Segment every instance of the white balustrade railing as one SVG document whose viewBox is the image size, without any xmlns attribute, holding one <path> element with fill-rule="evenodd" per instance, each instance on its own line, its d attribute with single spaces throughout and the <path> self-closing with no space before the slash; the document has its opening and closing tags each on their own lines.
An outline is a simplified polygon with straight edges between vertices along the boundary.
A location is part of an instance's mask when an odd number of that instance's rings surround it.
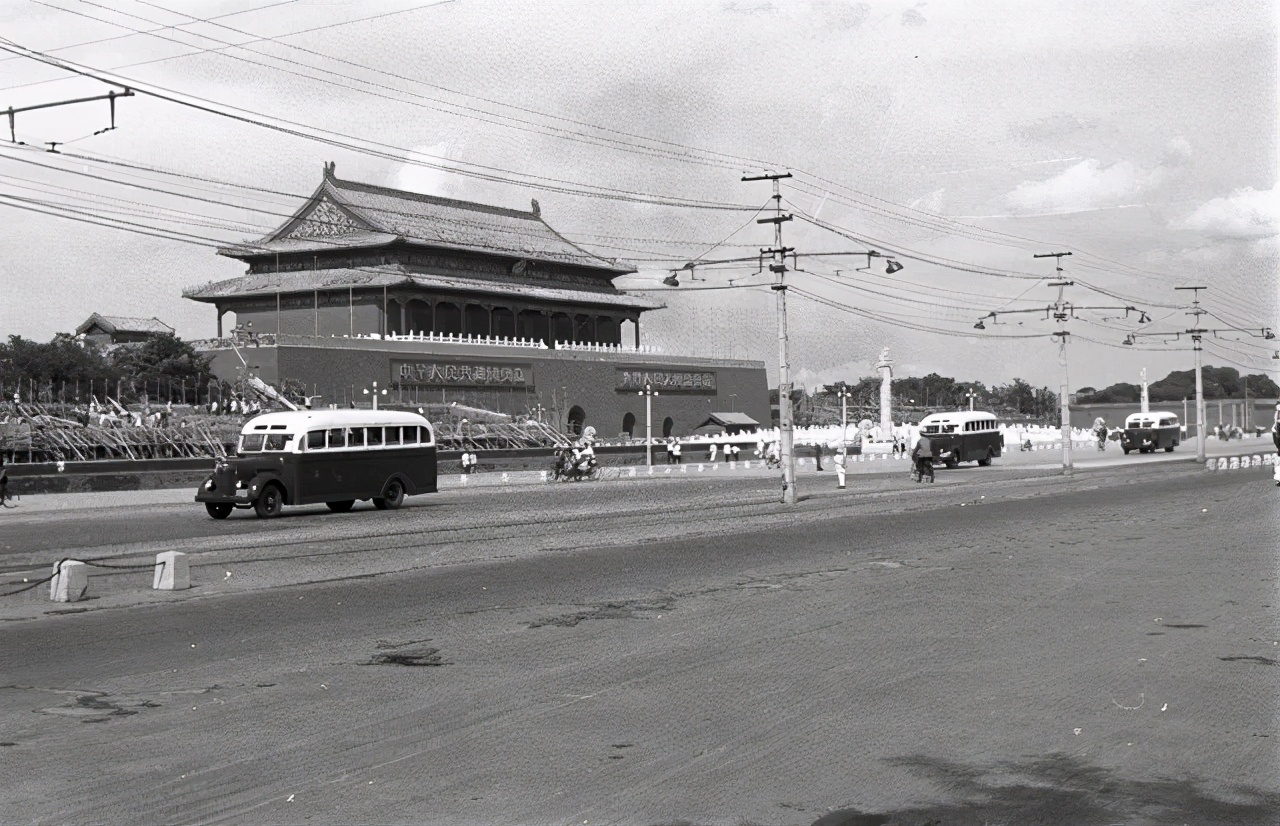
<svg viewBox="0 0 1280 826">
<path fill-rule="evenodd" d="M 374 333 L 350 335 L 346 334 L 331 334 L 330 338 L 373 340 L 519 348 L 547 350 L 548 346 L 542 339 L 467 335 L 448 333 L 410 331 L 406 333 L 389 333 L 385 335 Z M 572 352 L 631 354 L 662 354 L 663 348 L 652 345 L 628 346 L 623 344 L 555 341 L 554 349 Z M 194 344 L 202 350 L 230 348 L 235 338 L 202 340 Z M 275 334 L 260 334 L 251 339 L 242 339 L 237 342 L 240 346 L 277 343 Z"/>
<path fill-rule="evenodd" d="M 540 340 L 531 338 L 512 338 L 493 336 L 462 335 L 460 334 L 411 331 L 407 333 L 389 334 L 384 338 L 391 341 L 407 341 L 429 343 L 508 347 L 538 349 L 547 349 L 546 343 Z M 371 334 L 371 338 L 378 338 L 377 334 Z"/>
<path fill-rule="evenodd" d="M 656 346 L 648 345 L 630 346 L 618 344 L 557 341 L 554 349 L 576 352 L 625 353 L 659 354 L 663 350 Z"/>
</svg>

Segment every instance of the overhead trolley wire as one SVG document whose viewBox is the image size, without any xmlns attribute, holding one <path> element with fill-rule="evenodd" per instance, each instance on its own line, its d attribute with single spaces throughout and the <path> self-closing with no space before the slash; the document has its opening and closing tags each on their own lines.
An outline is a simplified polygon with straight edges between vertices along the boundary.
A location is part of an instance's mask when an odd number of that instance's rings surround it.
<svg viewBox="0 0 1280 826">
<path fill-rule="evenodd" d="M 131 33 L 111 36 L 47 49 L 49 53 L 59 52 L 129 38 L 136 35 Z M 265 5 L 221 14 L 213 16 L 205 22 L 261 11 L 275 7 L 299 2 L 299 0 L 278 0 Z M 162 31 L 180 28 L 188 24 L 176 24 L 161 27 L 154 31 Z M 18 55 L 0 58 L 0 63 L 21 59 Z M 142 32 L 147 35 L 152 32 Z"/>
<path fill-rule="evenodd" d="M 238 44 L 205 34 L 183 31 L 184 35 L 202 38 L 222 45 L 208 50 L 211 54 L 343 89 L 429 110 L 471 119 L 498 126 L 596 145 L 605 145 L 648 156 L 671 159 L 724 169 L 738 168 L 721 162 L 690 158 L 668 149 L 636 146 L 614 138 L 587 135 L 510 116 L 505 116 L 360 78 L 276 55 L 245 49 L 256 56 L 342 79 L 335 80 L 228 53 L 228 49 L 244 48 Z M 159 33 L 149 32 L 110 20 L 35 0 L 31 0 L 59 10 L 184 46 L 194 45 Z M 88 0 L 80 2 L 155 25 L 158 21 L 116 9 L 111 9 Z M 409 100 L 369 89 L 352 86 L 351 82 L 418 99 Z M 286 43 L 280 43 L 286 47 L 299 48 Z M 303 49 L 313 54 L 321 53 Z"/>
<path fill-rule="evenodd" d="M 301 123 L 283 118 L 273 118 L 278 124 L 262 120 L 266 116 L 252 110 L 206 99 L 196 95 L 178 92 L 156 84 L 145 83 L 83 67 L 70 61 L 55 59 L 0 37 L 0 50 L 18 54 L 106 83 L 128 87 L 135 92 L 199 111 L 307 140 L 401 163 L 449 172 L 487 181 L 524 186 L 553 192 L 612 200 L 695 209 L 756 212 L 757 206 L 688 199 L 586 184 L 463 161 L 451 161 L 455 166 L 423 158 L 438 158 L 426 153 Z"/>
</svg>

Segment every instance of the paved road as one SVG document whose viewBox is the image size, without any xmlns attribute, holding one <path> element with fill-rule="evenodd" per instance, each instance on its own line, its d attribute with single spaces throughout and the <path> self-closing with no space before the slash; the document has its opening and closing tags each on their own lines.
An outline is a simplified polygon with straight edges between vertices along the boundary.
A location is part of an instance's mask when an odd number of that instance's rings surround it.
<svg viewBox="0 0 1280 826">
<path fill-rule="evenodd" d="M 946 474 L 936 486 L 905 487 L 893 476 L 861 496 L 814 495 L 789 512 L 773 504 L 772 486 L 746 479 L 454 492 L 406 511 L 233 523 L 235 543 L 204 545 L 200 588 L 140 606 L 136 590 L 103 582 L 104 597 L 76 607 L 24 602 L 2 614 L 6 687 L 0 689 L 0 797 L 7 822 L 56 823 L 912 823 L 1274 823 L 1280 821 L 1275 697 L 1280 686 L 1280 613 L 1276 609 L 1276 491 L 1263 469 L 1214 474 L 1183 463 L 1076 476 Z M 266 585 L 271 568 L 316 578 L 360 568 L 336 556 L 410 568 L 401 574 L 280 589 Z M 283 561 L 260 553 L 250 537 L 286 540 L 314 555 Z M 186 516 L 162 507 L 129 514 L 149 534 Z M 214 564 L 231 567 L 229 582 L 210 582 Z M 457 533 L 468 515 L 491 532 Z M 502 525 L 535 521 L 517 540 Z M 263 581 L 235 590 L 242 576 Z"/>
</svg>

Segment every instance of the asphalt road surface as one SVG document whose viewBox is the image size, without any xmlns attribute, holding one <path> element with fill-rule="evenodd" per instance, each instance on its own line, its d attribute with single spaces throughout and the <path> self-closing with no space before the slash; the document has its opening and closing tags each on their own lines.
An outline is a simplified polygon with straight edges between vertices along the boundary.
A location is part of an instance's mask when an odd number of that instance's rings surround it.
<svg viewBox="0 0 1280 826">
<path fill-rule="evenodd" d="M 0 820 L 5 823 L 878 824 L 1272 824 L 1280 822 L 1280 667 L 1275 488 L 1268 467 L 1212 474 L 1186 462 L 1101 469 L 1066 479 L 1033 470 L 940 470 L 937 485 L 912 485 L 899 474 L 864 479 L 858 491 L 833 491 L 834 481 L 812 474 L 799 507 L 782 508 L 772 478 L 711 478 L 449 491 L 400 511 L 211 521 L 188 503 L 35 514 L 2 525 L 4 583 L 64 555 L 128 565 L 166 548 L 190 551 L 196 588 L 180 593 L 147 592 L 151 572 L 117 568 L 94 573 L 89 602 L 55 606 L 38 589 L 0 600 Z"/>
</svg>

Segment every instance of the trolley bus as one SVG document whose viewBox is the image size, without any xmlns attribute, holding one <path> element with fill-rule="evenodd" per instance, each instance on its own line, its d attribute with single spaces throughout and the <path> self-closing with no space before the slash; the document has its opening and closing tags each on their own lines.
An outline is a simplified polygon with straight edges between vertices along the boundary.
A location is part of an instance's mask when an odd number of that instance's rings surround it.
<svg viewBox="0 0 1280 826">
<path fill-rule="evenodd" d="M 268 413 L 251 419 L 243 425 L 235 456 L 220 460 L 194 497 L 214 519 L 225 519 L 235 509 L 253 508 L 260 518 L 277 517 L 283 506 L 324 503 L 334 512 L 350 511 L 356 501 L 371 500 L 377 509 L 398 509 L 406 496 L 437 492 L 437 462 L 435 437 L 429 421 L 416 413 L 381 410 L 341 410 L 328 409 Z"/>
<path fill-rule="evenodd" d="M 1001 456 L 1004 444 L 996 417 L 992 413 L 979 411 L 959 411 L 931 414 L 922 419 L 919 427 L 920 435 L 930 438 L 935 459 L 941 459 L 948 468 L 955 468 L 959 462 L 976 461 L 979 466 L 989 466 L 993 458 Z"/>
</svg>

